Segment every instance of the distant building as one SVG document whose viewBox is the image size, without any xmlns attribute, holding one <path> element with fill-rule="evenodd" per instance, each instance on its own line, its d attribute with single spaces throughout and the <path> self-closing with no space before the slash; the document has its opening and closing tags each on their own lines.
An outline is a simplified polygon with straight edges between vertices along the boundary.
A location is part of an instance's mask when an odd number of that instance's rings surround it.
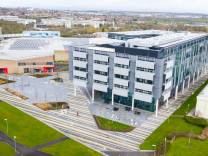
<svg viewBox="0 0 208 156">
<path fill-rule="evenodd" d="M 70 78 L 76 86 L 87 88 L 92 96 L 92 102 L 101 101 L 104 103 L 119 104 L 132 109 L 139 109 L 158 113 L 157 112 L 159 107 L 165 104 L 168 108 L 168 102 L 170 98 L 177 98 L 178 92 L 184 92 L 184 88 L 188 88 L 190 84 L 195 82 L 195 79 L 205 72 L 208 65 L 208 34 L 203 34 L 182 32 L 178 33 L 166 31 L 146 30 L 148 31 L 118 32 L 108 33 L 108 38 L 100 40 L 98 45 L 96 42 L 87 45 L 77 46 L 72 46 L 69 53 Z M 109 37 L 111 41 L 107 41 Z"/>
<path fill-rule="evenodd" d="M 208 86 L 206 86 L 203 90 L 197 97 L 197 102 L 196 106 L 195 115 L 199 117 L 208 119 Z"/>
<path fill-rule="evenodd" d="M 0 20 L 9 21 L 16 22 L 20 24 L 26 25 L 31 24 L 35 24 L 36 22 L 36 20 L 34 19 L 26 19 L 20 18 L 17 16 L 0 16 Z"/>
<path fill-rule="evenodd" d="M 56 37 L 60 37 L 61 35 L 59 31 L 24 31 L 23 34 L 24 36 L 33 37 L 42 37 L 45 38 L 43 37 L 47 38 Z"/>
<path fill-rule="evenodd" d="M 45 19 L 41 19 L 41 24 L 49 26 L 64 26 L 66 28 L 71 28 L 71 24 L 72 26 L 71 21 L 70 19 L 65 19 L 51 18 L 47 18 Z"/>
</svg>

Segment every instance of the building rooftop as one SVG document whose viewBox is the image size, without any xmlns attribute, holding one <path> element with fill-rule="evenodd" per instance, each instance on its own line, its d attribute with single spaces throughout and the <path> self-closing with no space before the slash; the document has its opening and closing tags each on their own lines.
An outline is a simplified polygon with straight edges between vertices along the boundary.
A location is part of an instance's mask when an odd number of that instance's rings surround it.
<svg viewBox="0 0 208 156">
<path fill-rule="evenodd" d="M 1 42 L 0 43 L 0 59 L 11 60 L 19 60 L 33 58 L 38 57 L 49 56 L 54 55 L 54 51 L 57 50 L 65 50 L 64 43 L 67 44 L 60 39 L 44 38 L 14 38 L 12 39 L 4 40 Z"/>
<path fill-rule="evenodd" d="M 137 38 L 128 40 L 127 43 L 131 44 L 135 46 L 142 47 L 167 47 L 176 44 L 180 43 L 194 39 L 196 39 L 204 36 L 207 34 L 193 33 L 169 33 L 167 34 L 163 34 L 158 36 L 142 39 L 144 38 Z"/>
</svg>

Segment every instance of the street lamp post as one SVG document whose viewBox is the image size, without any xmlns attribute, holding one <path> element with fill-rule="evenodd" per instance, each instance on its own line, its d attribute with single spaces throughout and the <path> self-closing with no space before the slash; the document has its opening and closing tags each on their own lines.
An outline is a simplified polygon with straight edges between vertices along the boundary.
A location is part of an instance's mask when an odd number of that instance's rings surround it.
<svg viewBox="0 0 208 156">
<path fill-rule="evenodd" d="M 154 156 L 156 156 L 156 145 L 155 144 L 151 145 L 154 147 Z"/>
<path fill-rule="evenodd" d="M 15 151 L 16 154 L 16 136 L 13 137 L 14 141 Z"/>
<path fill-rule="evenodd" d="M 5 118 L 4 120 L 6 123 L 6 130 L 8 136 L 8 119 Z"/>
</svg>

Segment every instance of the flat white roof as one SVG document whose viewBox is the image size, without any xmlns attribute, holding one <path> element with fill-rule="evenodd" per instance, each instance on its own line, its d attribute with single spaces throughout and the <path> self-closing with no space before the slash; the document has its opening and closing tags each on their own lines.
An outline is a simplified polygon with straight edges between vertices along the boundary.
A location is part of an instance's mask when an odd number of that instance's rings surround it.
<svg viewBox="0 0 208 156">
<path fill-rule="evenodd" d="M 0 43 L 0 60 L 4 59 L 5 60 L 19 60 L 33 58 L 37 57 L 50 56 L 54 55 L 54 51 L 57 50 L 65 50 L 64 45 L 65 44 L 69 44 L 69 42 L 63 41 L 62 41 L 61 37 L 60 39 L 48 38 L 14 38 L 12 39 L 4 40 L 1 42 Z"/>
<path fill-rule="evenodd" d="M 144 47 L 151 47 L 155 46 L 162 47 L 166 47 L 171 45 L 176 44 L 193 39 L 194 39 L 208 35 L 204 33 L 198 33 L 182 32 L 178 32 L 178 33 L 166 31 L 167 32 L 166 34 L 163 30 L 162 33 L 158 36 L 151 37 L 147 38 L 138 38 L 130 39 L 126 42 L 133 46 Z"/>
</svg>

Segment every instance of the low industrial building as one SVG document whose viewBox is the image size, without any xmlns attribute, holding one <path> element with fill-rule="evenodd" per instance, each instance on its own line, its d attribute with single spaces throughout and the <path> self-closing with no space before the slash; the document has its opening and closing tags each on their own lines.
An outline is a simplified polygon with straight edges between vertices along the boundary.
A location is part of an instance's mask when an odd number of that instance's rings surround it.
<svg viewBox="0 0 208 156">
<path fill-rule="evenodd" d="M 168 107 L 168 102 L 171 97 L 177 98 L 178 92 L 184 92 L 184 88 L 188 88 L 190 83 L 194 83 L 197 78 L 205 72 L 208 65 L 208 35 L 204 34 L 184 32 L 177 32 L 149 30 L 145 31 L 109 33 L 107 37 L 111 39 L 111 43 L 96 44 L 92 44 L 81 46 L 74 46 L 69 49 L 69 56 L 70 78 L 76 86 L 87 88 L 92 97 L 92 102 L 98 101 L 103 103 L 107 103 L 123 105 L 125 107 L 130 107 L 132 110 L 137 109 L 149 111 L 157 113 L 160 106 L 164 104 Z"/>
<path fill-rule="evenodd" d="M 0 73 L 11 74 L 17 73 L 18 74 L 27 73 L 48 72 L 53 72 L 54 70 L 54 64 L 55 58 L 54 60 L 55 51 L 64 51 L 66 52 L 61 40 L 56 39 L 44 38 L 14 38 L 12 39 L 4 40 L 0 42 Z M 64 58 L 67 60 L 68 58 L 69 57 Z"/>
<path fill-rule="evenodd" d="M 195 113 L 196 116 L 199 117 L 203 118 L 208 119 L 208 86 L 206 86 L 203 90 L 197 97 L 197 101 Z"/>
</svg>

